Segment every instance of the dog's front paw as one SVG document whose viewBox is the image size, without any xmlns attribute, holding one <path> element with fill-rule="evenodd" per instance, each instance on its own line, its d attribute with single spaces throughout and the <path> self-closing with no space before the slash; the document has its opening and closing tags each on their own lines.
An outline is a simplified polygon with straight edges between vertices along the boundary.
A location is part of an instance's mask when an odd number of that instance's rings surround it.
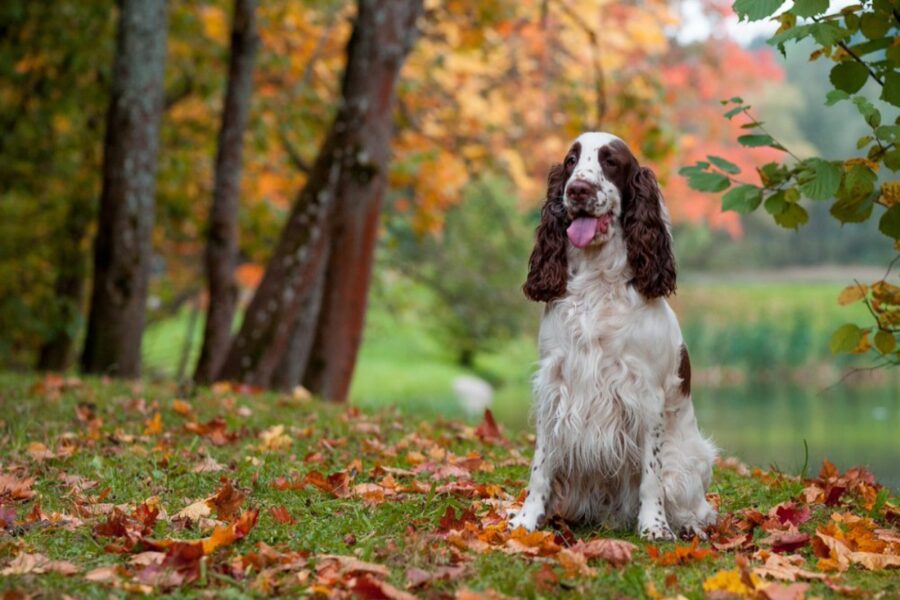
<svg viewBox="0 0 900 600">
<path fill-rule="evenodd" d="M 675 536 L 668 524 L 663 521 L 655 520 L 654 522 L 640 527 L 639 532 L 641 539 L 649 541 L 671 541 L 675 540 Z"/>
<path fill-rule="evenodd" d="M 539 528 L 543 519 L 543 514 L 539 515 L 526 509 L 523 509 L 514 515 L 509 522 L 509 529 L 512 530 L 522 527 L 528 531 L 531 532 Z"/>
</svg>

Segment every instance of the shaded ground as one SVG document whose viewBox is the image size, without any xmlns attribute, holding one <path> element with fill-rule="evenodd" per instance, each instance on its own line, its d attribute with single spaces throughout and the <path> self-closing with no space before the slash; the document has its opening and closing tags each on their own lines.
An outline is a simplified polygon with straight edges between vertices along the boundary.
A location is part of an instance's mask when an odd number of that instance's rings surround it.
<svg viewBox="0 0 900 600">
<path fill-rule="evenodd" d="M 487 420 L 477 428 L 450 421 L 425 421 L 388 409 L 372 412 L 320 404 L 305 398 L 244 393 L 224 387 L 184 399 L 174 387 L 0 375 L 0 592 L 104 597 L 129 591 L 184 596 L 248 597 L 304 594 L 374 598 L 515 596 L 676 597 L 701 598 L 729 593 L 753 598 L 791 598 L 883 592 L 883 598 L 900 594 L 896 569 L 900 556 L 896 501 L 862 469 L 840 474 L 827 463 L 819 476 L 806 479 L 756 471 L 732 461 L 717 469 L 711 494 L 722 516 L 710 543 L 646 544 L 630 533 L 564 526 L 530 535 L 506 529 L 505 512 L 521 502 L 532 444 L 525 433 L 508 438 Z"/>
</svg>

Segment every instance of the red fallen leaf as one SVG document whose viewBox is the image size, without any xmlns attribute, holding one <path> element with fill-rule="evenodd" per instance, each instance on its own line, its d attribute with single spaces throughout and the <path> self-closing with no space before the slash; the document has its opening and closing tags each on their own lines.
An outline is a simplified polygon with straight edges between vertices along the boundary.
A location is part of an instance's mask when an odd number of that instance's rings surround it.
<svg viewBox="0 0 900 600">
<path fill-rule="evenodd" d="M 448 506 L 443 516 L 441 517 L 437 531 L 440 534 L 447 533 L 452 530 L 462 530 L 467 522 L 472 523 L 477 523 L 477 519 L 474 511 L 471 507 L 462 512 L 458 519 L 452 506 Z"/>
<path fill-rule="evenodd" d="M 132 518 L 141 524 L 140 534 L 147 535 L 152 533 L 160 511 L 158 506 L 151 507 L 145 502 L 137 507 L 134 511 Z"/>
<path fill-rule="evenodd" d="M 582 554 L 588 559 L 601 558 L 616 567 L 620 567 L 631 561 L 633 552 L 636 546 L 626 541 L 614 539 L 596 539 L 585 542 L 580 540 L 568 548 L 571 552 Z"/>
<path fill-rule="evenodd" d="M 505 440 L 498 426 L 495 421 L 490 409 L 485 409 L 484 418 L 481 424 L 476 428 L 475 433 L 476 436 L 483 441 L 488 442 L 501 442 Z"/>
<path fill-rule="evenodd" d="M 189 422 L 183 426 L 188 431 L 209 439 L 214 445 L 221 446 L 234 442 L 237 438 L 237 433 L 228 433 L 226 423 L 223 417 L 219 416 L 205 423 Z"/>
<path fill-rule="evenodd" d="M 293 524 L 294 520 L 287 509 L 283 506 L 279 506 L 270 508 L 270 513 L 277 522 L 281 524 Z"/>
<path fill-rule="evenodd" d="M 14 505 L 8 505 L 0 504 L 0 529 L 11 529 L 16 526 L 17 512 Z"/>
<path fill-rule="evenodd" d="M 699 539 L 695 537 L 690 545 L 678 545 L 671 551 L 660 553 L 658 548 L 651 546 L 647 547 L 647 552 L 656 563 L 663 566 L 668 566 L 683 565 L 692 562 L 716 557 L 717 553 L 713 549 L 699 547 Z"/>
<path fill-rule="evenodd" d="M 351 585 L 350 588 L 354 596 L 368 600 L 416 600 L 415 596 L 398 589 L 383 581 L 375 579 L 367 575 L 364 575 L 355 579 Z"/>
<path fill-rule="evenodd" d="M 349 485 L 350 477 L 346 472 L 342 471 L 337 472 L 327 477 L 317 471 L 312 471 L 305 476 L 303 481 L 303 485 L 312 485 L 339 498 L 347 498 L 350 494 Z"/>
<path fill-rule="evenodd" d="M 793 552 L 809 544 L 810 540 L 810 536 L 805 533 L 788 533 L 790 534 L 775 535 L 771 537 L 772 551 L 778 553 L 788 553 Z M 760 540 L 761 544 L 764 541 Z"/>
<path fill-rule="evenodd" d="M 544 563 L 540 569 L 533 574 L 532 578 L 538 591 L 548 595 L 555 595 L 559 585 L 559 577 L 549 564 Z"/>
<path fill-rule="evenodd" d="M 233 520 L 238 516 L 241 505 L 246 498 L 247 494 L 234 486 L 233 482 L 227 478 L 224 477 L 220 479 L 221 485 L 216 494 L 207 500 L 208 505 L 215 511 L 218 519 L 224 521 L 229 522 Z"/>
<path fill-rule="evenodd" d="M 824 503 L 828 506 L 834 506 L 839 504 L 841 498 L 847 488 L 843 485 L 831 485 L 826 490 Z"/>
<path fill-rule="evenodd" d="M 797 526 L 809 520 L 811 515 L 810 510 L 808 506 L 798 506 L 792 502 L 785 502 L 774 507 L 770 511 L 770 515 L 774 516 L 783 524 L 790 524 Z"/>
</svg>

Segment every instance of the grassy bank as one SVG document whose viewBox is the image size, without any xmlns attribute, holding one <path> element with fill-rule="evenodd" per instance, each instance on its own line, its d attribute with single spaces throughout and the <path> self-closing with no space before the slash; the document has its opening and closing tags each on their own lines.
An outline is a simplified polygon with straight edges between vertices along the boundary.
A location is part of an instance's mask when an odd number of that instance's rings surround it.
<svg viewBox="0 0 900 600">
<path fill-rule="evenodd" d="M 138 385 L 0 375 L 0 507 L 0 592 L 19 591 L 49 596 L 106 597 L 112 592 L 172 593 L 178 596 L 254 597 L 281 594 L 443 597 L 469 590 L 519 596 L 657 597 L 683 595 L 693 599 L 723 588 L 749 595 L 780 591 L 788 583 L 772 574 L 793 573 L 810 595 L 833 596 L 836 588 L 899 593 L 895 571 L 867 570 L 851 560 L 844 571 L 831 571 L 833 559 L 811 540 L 839 537 L 887 557 L 900 548 L 876 537 L 898 517 L 893 498 L 861 475 L 828 473 L 814 482 L 776 475 L 738 473 L 739 466 L 718 469 L 711 490 L 723 516 L 712 544 L 646 544 L 628 532 L 583 528 L 525 536 L 506 531 L 502 515 L 520 501 L 532 446 L 524 434 L 506 436 L 483 424 L 478 430 L 452 421 L 419 419 L 394 410 L 359 411 L 286 396 L 242 395 L 223 389 L 180 400 L 174 386 Z M 775 549 L 788 542 L 797 564 L 761 571 Z M 865 517 L 851 525 L 833 520 L 832 513 Z"/>
</svg>

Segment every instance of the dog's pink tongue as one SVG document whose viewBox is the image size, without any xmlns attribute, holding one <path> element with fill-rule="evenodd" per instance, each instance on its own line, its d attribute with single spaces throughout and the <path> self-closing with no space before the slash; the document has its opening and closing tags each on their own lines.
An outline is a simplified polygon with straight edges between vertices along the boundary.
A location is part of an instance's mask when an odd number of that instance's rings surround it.
<svg viewBox="0 0 900 600">
<path fill-rule="evenodd" d="M 584 248 L 592 241 L 596 234 L 599 223 L 599 218 L 593 217 L 580 217 L 575 219 L 567 229 L 567 234 L 572 244 L 579 248 Z"/>
</svg>

